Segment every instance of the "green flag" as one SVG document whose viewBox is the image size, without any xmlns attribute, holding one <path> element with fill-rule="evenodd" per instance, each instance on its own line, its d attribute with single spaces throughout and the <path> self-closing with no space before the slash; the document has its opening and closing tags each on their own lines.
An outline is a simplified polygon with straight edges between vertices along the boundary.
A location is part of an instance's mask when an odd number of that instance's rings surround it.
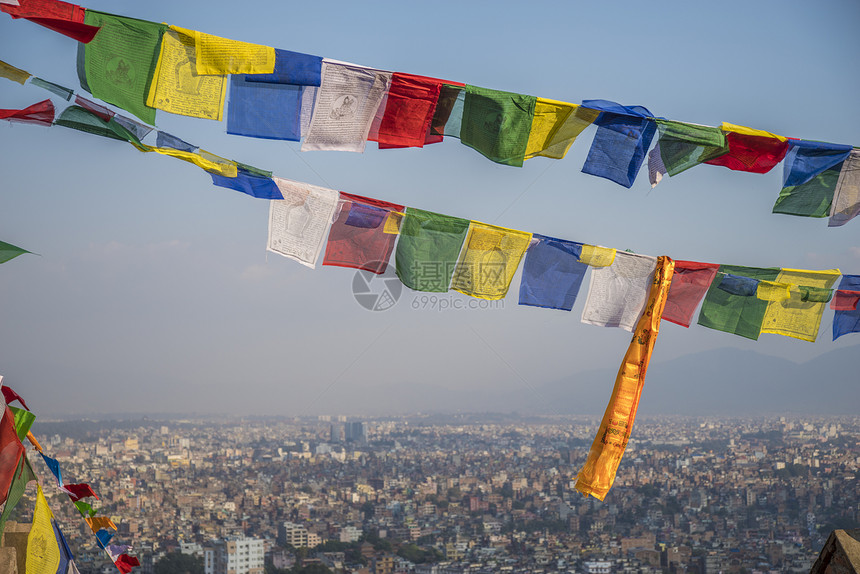
<svg viewBox="0 0 860 574">
<path fill-rule="evenodd" d="M 137 137 L 122 126 L 113 118 L 107 122 L 103 118 L 80 106 L 73 105 L 65 109 L 59 117 L 55 120 L 54 124 L 96 135 L 139 144 Z"/>
<path fill-rule="evenodd" d="M 780 273 L 780 268 L 759 268 L 725 265 L 721 265 L 706 295 L 699 315 L 698 324 L 714 329 L 736 334 L 750 339 L 757 340 L 761 330 L 763 321 L 769 302 L 758 298 L 755 294 L 747 296 L 733 294 L 718 287 L 726 273 L 752 279 L 774 281 Z"/>
<path fill-rule="evenodd" d="M 659 144 L 661 157 L 669 175 L 674 176 L 705 161 L 721 156 L 728 152 L 728 147 L 725 135 L 719 128 L 658 119 L 657 124 L 660 135 Z"/>
<path fill-rule="evenodd" d="M 535 97 L 483 88 L 467 85 L 464 104 L 460 137 L 462 143 L 471 147 L 493 161 L 508 165 L 522 167 L 533 120 L 536 101 Z"/>
<path fill-rule="evenodd" d="M 10 411 L 13 413 L 14 419 L 14 424 L 18 438 L 22 441 L 25 439 L 36 417 L 35 415 L 26 409 L 9 406 Z"/>
<path fill-rule="evenodd" d="M 166 25 L 87 10 L 84 24 L 102 27 L 95 39 L 84 46 L 84 76 L 80 77 L 81 85 L 96 97 L 129 111 L 148 124 L 154 125 L 156 110 L 145 104 L 155 66 L 157 62 L 162 33 L 167 29 Z"/>
<path fill-rule="evenodd" d="M 401 281 L 408 287 L 416 291 L 444 292 L 448 290 L 460 251 L 470 224 L 469 220 L 457 218 L 421 210 L 407 207 L 400 229 L 400 236 L 396 250 L 396 272 Z"/>
<path fill-rule="evenodd" d="M 799 216 L 818 217 L 828 217 L 843 163 L 842 162 L 824 171 L 801 185 L 783 187 L 774 205 L 772 212 Z"/>
<path fill-rule="evenodd" d="M 22 254 L 31 252 L 5 242 L 0 241 L 0 263 L 4 263 Z"/>
<path fill-rule="evenodd" d="M 82 501 L 77 501 L 73 503 L 77 508 L 80 514 L 84 517 L 88 517 L 92 518 L 96 515 L 97 511 L 93 509 L 89 503 Z"/>
<path fill-rule="evenodd" d="M 10 486 L 7 497 L 5 506 L 0 517 L 0 540 L 2 538 L 6 522 L 15 507 L 23 495 L 27 485 L 31 481 L 37 480 L 35 475 L 25 454 L 21 457 Z"/>
</svg>

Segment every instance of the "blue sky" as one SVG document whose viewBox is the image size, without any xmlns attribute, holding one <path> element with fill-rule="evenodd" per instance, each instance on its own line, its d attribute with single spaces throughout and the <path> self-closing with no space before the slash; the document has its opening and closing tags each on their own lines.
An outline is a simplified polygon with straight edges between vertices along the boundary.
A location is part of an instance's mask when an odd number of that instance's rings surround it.
<svg viewBox="0 0 860 574">
<path fill-rule="evenodd" d="M 37 412 L 61 415 L 130 411 L 304 414 L 329 411 L 329 402 L 346 390 L 364 390 L 369 398 L 389 385 L 430 385 L 443 394 L 457 388 L 492 393 L 567 379 L 576 387 L 576 373 L 618 366 L 629 340 L 628 332 L 579 323 L 585 288 L 571 313 L 516 306 L 517 276 L 502 309 L 437 312 L 413 308 L 421 295 L 406 291 L 394 309 L 376 314 L 362 309 L 351 296 L 352 270 L 319 266 L 315 271 L 265 251 L 268 202 L 212 186 L 207 174 L 190 165 L 68 129 L 0 124 L 0 239 L 41 254 L 20 257 L 0 267 L 0 371 Z M 853 2 L 592 3 L 304 3 L 249 0 L 241 3 L 93 0 L 86 7 L 351 62 L 561 100 L 605 99 L 647 107 L 658 116 L 711 125 L 726 121 L 794 137 L 860 145 L 860 79 L 851 66 L 859 47 L 860 4 Z M 225 123 L 158 113 L 157 127 L 213 152 L 274 171 L 279 176 L 513 228 L 654 255 L 722 263 L 860 272 L 860 222 L 829 230 L 824 220 L 770 214 L 781 185 L 782 165 L 764 176 L 702 165 L 650 189 L 645 169 L 631 190 L 580 172 L 594 129 L 586 130 L 563 161 L 535 158 L 519 169 L 494 164 L 455 139 L 419 150 L 376 150 L 372 143 L 364 154 L 299 151 L 299 144 L 226 135 Z M 659 380 L 659 362 L 727 346 L 803 362 L 845 346 L 860 349 L 860 334 L 830 342 L 830 310 L 815 344 L 767 334 L 755 342 L 694 325 L 689 329 L 663 324 L 648 381 Z M 0 15 L 0 58 L 45 79 L 80 90 L 75 71 L 76 42 L 30 23 Z M 50 96 L 49 92 L 0 79 L 0 108 L 23 107 Z M 846 377 L 852 364 L 838 363 L 821 376 Z M 460 410 L 482 410 L 477 401 Z M 452 293 L 445 300 L 467 300 Z"/>
</svg>

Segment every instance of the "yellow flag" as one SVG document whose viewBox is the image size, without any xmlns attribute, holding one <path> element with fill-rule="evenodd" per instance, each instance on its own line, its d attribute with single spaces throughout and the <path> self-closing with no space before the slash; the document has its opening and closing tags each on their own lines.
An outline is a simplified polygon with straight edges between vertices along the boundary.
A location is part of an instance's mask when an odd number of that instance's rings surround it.
<svg viewBox="0 0 860 574">
<path fill-rule="evenodd" d="M 541 156 L 557 159 L 563 158 L 579 134 L 596 119 L 600 112 L 574 104 L 541 98 L 537 98 L 535 108 L 533 120 L 525 154 L 525 159 Z"/>
<path fill-rule="evenodd" d="M 196 73 L 202 75 L 251 74 L 268 74 L 274 72 L 275 62 L 275 52 L 274 48 L 256 44 L 232 40 L 196 31 L 171 26 L 172 29 L 179 31 L 193 38 L 196 49 Z"/>
<path fill-rule="evenodd" d="M 721 125 L 721 130 L 725 132 L 732 132 L 744 135 L 758 136 L 765 137 L 775 138 L 781 141 L 787 141 L 788 138 L 770 132 L 724 122 Z"/>
<path fill-rule="evenodd" d="M 55 533 L 52 526 L 53 515 L 44 496 L 41 485 L 37 485 L 37 496 L 31 529 L 28 536 L 26 559 L 26 574 L 56 574 L 60 564 L 61 556 Z"/>
<path fill-rule="evenodd" d="M 24 85 L 27 79 L 31 77 L 31 74 L 23 70 L 19 69 L 0 60 L 0 77 L 4 77 L 23 85 Z"/>
<path fill-rule="evenodd" d="M 472 221 L 470 226 L 452 278 L 451 288 L 464 294 L 483 299 L 495 300 L 504 298 L 515 273 L 532 237 L 530 233 L 490 225 Z"/>
<path fill-rule="evenodd" d="M 616 378 L 614 389 L 583 469 L 579 472 L 575 488 L 582 493 L 603 500 L 613 484 L 617 470 L 631 434 L 649 362 L 659 330 L 662 315 L 674 271 L 674 261 L 667 256 L 659 256 L 645 311 L 639 320 L 632 339 Z"/>
<path fill-rule="evenodd" d="M 757 298 L 762 300 L 774 302 L 782 301 L 790 297 L 790 285 L 786 283 L 781 283 L 763 280 L 758 283 L 756 294 Z"/>
<path fill-rule="evenodd" d="M 404 215 L 403 213 L 391 211 L 388 215 L 385 222 L 383 229 L 383 233 L 390 234 L 398 235 L 400 231 L 400 228 Z"/>
<path fill-rule="evenodd" d="M 777 334 L 814 342 L 818 333 L 823 312 L 831 295 L 830 290 L 842 273 L 839 269 L 818 271 L 791 269 L 782 269 L 775 281 L 779 283 L 786 283 L 791 285 L 789 297 L 778 301 L 770 300 L 763 320 L 761 332 Z"/>
<path fill-rule="evenodd" d="M 194 37 L 185 32 L 194 33 L 171 25 L 169 30 L 163 33 L 159 58 L 153 75 L 146 105 L 172 113 L 220 121 L 222 117 L 227 84 L 226 75 L 199 75 L 197 71 L 197 56 Z"/>
<path fill-rule="evenodd" d="M 606 267 L 610 265 L 614 262 L 616 251 L 614 248 L 609 248 L 590 245 L 583 245 L 581 251 L 579 262 L 594 267 Z"/>
<path fill-rule="evenodd" d="M 238 173 L 238 164 L 234 161 L 219 157 L 204 150 L 198 150 L 198 152 L 191 152 L 170 148 L 162 148 L 131 142 L 137 149 L 143 152 L 154 152 L 179 159 L 194 164 L 208 172 L 215 173 L 227 177 L 237 177 Z"/>
</svg>

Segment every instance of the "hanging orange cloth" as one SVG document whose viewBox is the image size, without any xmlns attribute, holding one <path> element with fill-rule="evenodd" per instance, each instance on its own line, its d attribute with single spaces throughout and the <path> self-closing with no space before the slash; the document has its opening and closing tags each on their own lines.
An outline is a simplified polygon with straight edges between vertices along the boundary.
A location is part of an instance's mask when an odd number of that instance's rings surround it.
<svg viewBox="0 0 860 574">
<path fill-rule="evenodd" d="M 575 488 L 585 495 L 591 495 L 602 501 L 611 487 L 631 433 L 642 390 L 649 361 L 656 340 L 674 269 L 674 261 L 666 256 L 659 256 L 645 311 L 636 326 L 633 337 L 618 373 L 612 395 L 584 466 L 578 475 Z"/>
</svg>

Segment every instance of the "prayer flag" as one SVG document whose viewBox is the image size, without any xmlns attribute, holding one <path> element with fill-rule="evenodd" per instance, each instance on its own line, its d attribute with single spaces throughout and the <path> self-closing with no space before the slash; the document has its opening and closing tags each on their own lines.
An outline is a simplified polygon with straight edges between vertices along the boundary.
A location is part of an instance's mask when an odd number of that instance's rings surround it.
<svg viewBox="0 0 860 574">
<path fill-rule="evenodd" d="M 27 436 L 36 418 L 36 416 L 28 410 L 7 405 L 13 415 L 16 433 L 20 441 L 23 441 Z"/>
<path fill-rule="evenodd" d="M 628 188 L 632 186 L 645 157 L 657 128 L 650 111 L 641 106 L 623 106 L 614 102 L 602 100 L 584 100 L 581 106 L 602 112 L 594 122 L 598 128 L 584 165 L 581 172 L 608 179 Z"/>
<path fill-rule="evenodd" d="M 791 284 L 772 281 L 759 281 L 757 286 L 756 297 L 765 301 L 774 302 L 782 301 L 790 298 Z"/>
<path fill-rule="evenodd" d="M 860 309 L 856 308 L 856 302 L 854 310 L 837 310 L 834 315 L 832 331 L 834 341 L 843 335 L 851 333 L 860 332 Z M 860 275 L 843 275 L 842 279 L 839 285 L 839 291 L 860 291 Z"/>
<path fill-rule="evenodd" d="M 106 121 L 98 115 L 82 107 L 73 105 L 66 108 L 54 122 L 57 125 L 100 136 L 118 140 L 131 142 L 138 139 L 114 121 Z"/>
<path fill-rule="evenodd" d="M 541 156 L 557 159 L 563 158 L 575 140 L 585 128 L 592 124 L 601 112 L 574 104 L 541 98 L 536 98 L 534 115 L 525 152 L 525 159 Z"/>
<path fill-rule="evenodd" d="M 199 147 L 188 143 L 179 138 L 165 132 L 159 131 L 157 133 L 156 145 L 160 148 L 171 148 L 188 152 L 195 152 Z"/>
<path fill-rule="evenodd" d="M 232 40 L 197 31 L 170 26 L 172 30 L 178 31 L 191 39 L 195 56 L 195 71 L 197 75 L 259 74 L 270 74 L 274 72 L 276 56 L 274 48 L 261 45 Z"/>
<path fill-rule="evenodd" d="M 850 155 L 851 146 L 847 146 L 802 140 L 791 140 L 789 144 L 789 150 L 785 158 L 784 169 L 783 187 L 773 209 L 775 213 L 814 217 L 828 217 L 843 161 Z"/>
<path fill-rule="evenodd" d="M 147 136 L 154 128 L 140 123 L 134 120 L 116 113 L 112 118 L 115 122 L 139 140 L 141 140 Z M 97 111 L 91 108 L 93 107 L 80 104 L 85 108 L 94 113 Z"/>
<path fill-rule="evenodd" d="M 199 54 L 195 46 L 195 32 L 171 25 L 164 33 L 162 37 L 160 53 L 154 71 L 146 102 L 148 106 L 177 114 L 220 121 L 222 117 L 227 85 L 226 75 L 200 75 L 198 62 Z"/>
<path fill-rule="evenodd" d="M 24 454 L 25 450 L 17 434 L 14 424 L 14 416 L 9 407 L 7 405 L 3 415 L 0 419 L 0 503 L 5 501 L 8 493 L 20 460 Z"/>
<path fill-rule="evenodd" d="M 96 115 L 105 121 L 109 121 L 117 114 L 106 107 L 91 101 L 78 95 L 75 98 L 75 104 L 83 108 Z"/>
<path fill-rule="evenodd" d="M 402 221 L 405 214 L 400 212 L 395 212 L 391 211 L 385 221 L 383 232 L 387 234 L 399 235 Z"/>
<path fill-rule="evenodd" d="M 858 301 L 860 301 L 860 291 L 842 290 L 836 290 L 831 301 L 830 308 L 837 311 L 850 311 L 858 309 Z"/>
<path fill-rule="evenodd" d="M 726 134 L 726 139 L 729 147 L 728 153 L 704 162 L 708 164 L 722 166 L 735 170 L 756 173 L 767 173 L 783 159 L 788 149 L 787 138 L 763 131 L 735 125 L 723 122 L 720 127 Z"/>
<path fill-rule="evenodd" d="M 616 254 L 616 249 L 584 244 L 582 246 L 579 261 L 592 267 L 605 267 L 610 265 L 614 262 Z"/>
<path fill-rule="evenodd" d="M 29 482 L 36 480 L 36 477 L 25 454 L 21 457 L 12 479 L 5 505 L 0 516 L 0 540 L 2 538 L 6 522 L 23 495 Z"/>
<path fill-rule="evenodd" d="M 100 29 L 97 27 L 84 24 L 85 10 L 79 6 L 56 0 L 26 0 L 23 5 L 17 2 L 13 6 L 6 3 L 0 3 L 0 10 L 9 14 L 14 18 L 24 18 L 59 33 L 83 43 L 89 43 Z"/>
<path fill-rule="evenodd" d="M 239 168 L 235 177 L 230 177 L 211 172 L 210 173 L 214 185 L 242 192 L 256 198 L 279 200 L 284 199 L 277 185 L 271 177 L 262 177 Z"/>
<path fill-rule="evenodd" d="M 84 517 L 91 517 L 95 516 L 97 512 L 89 503 L 82 501 L 75 501 L 74 504 L 78 510 L 80 514 Z"/>
<path fill-rule="evenodd" d="M 519 304 L 571 311 L 574 304 L 586 272 L 588 265 L 579 261 L 582 248 L 582 244 L 540 235 L 534 233 L 532 243 L 525 256 L 519 294 Z"/>
<path fill-rule="evenodd" d="M 444 82 L 440 89 L 440 93 L 425 144 L 442 142 L 445 135 L 460 137 L 460 129 L 465 98 L 465 84 L 450 82 Z"/>
<path fill-rule="evenodd" d="M 401 73 L 393 73 L 382 117 L 376 134 L 372 134 L 371 141 L 377 141 L 380 149 L 395 147 L 423 147 L 434 115 L 443 80 Z"/>
<path fill-rule="evenodd" d="M 850 145 L 835 144 L 805 140 L 790 140 L 789 145 L 789 150 L 785 158 L 783 187 L 802 185 L 827 170 L 840 164 L 849 156 L 852 149 Z"/>
<path fill-rule="evenodd" d="M 689 328 L 694 312 L 711 284 L 719 268 L 718 264 L 703 263 L 679 260 L 675 262 L 673 276 L 662 317 L 663 319 Z"/>
<path fill-rule="evenodd" d="M 777 283 L 790 284 L 789 297 L 778 300 L 769 300 L 764 318 L 761 332 L 779 334 L 807 341 L 814 342 L 817 336 L 823 312 L 831 296 L 831 288 L 841 274 L 838 269 L 815 271 L 792 269 L 782 269 L 776 279 Z"/>
<path fill-rule="evenodd" d="M 492 161 L 521 168 L 524 160 L 535 109 L 536 97 L 466 85 L 460 137 L 462 143 L 474 149 Z"/>
<path fill-rule="evenodd" d="M 0 241 L 0 264 L 4 263 L 22 254 L 30 252 L 21 248 L 5 242 Z"/>
<path fill-rule="evenodd" d="M 397 244 L 395 258 L 397 275 L 406 286 L 416 291 L 439 292 L 446 292 L 450 285 L 455 265 L 470 224 L 469 220 L 449 216 L 408 207 L 400 227 L 400 239 Z"/>
<path fill-rule="evenodd" d="M 110 557 L 115 562 L 118 557 L 122 554 L 132 549 L 132 547 L 128 545 L 108 545 L 105 549 Z"/>
<path fill-rule="evenodd" d="M 31 74 L 23 70 L 17 68 L 1 60 L 0 61 L 0 77 L 4 77 L 20 84 L 24 85 L 31 76 Z"/>
<path fill-rule="evenodd" d="M 659 332 L 661 319 L 673 274 L 673 261 L 668 257 L 662 256 L 658 259 L 648 294 L 646 310 L 638 321 L 633 337 L 617 375 L 613 391 L 584 466 L 577 476 L 576 489 L 584 494 L 603 500 L 611 487 L 631 434 L 651 355 Z"/>
<path fill-rule="evenodd" d="M 660 156 L 668 174 L 674 176 L 688 169 L 706 161 L 726 154 L 729 150 L 725 135 L 719 128 L 661 119 L 656 119 L 657 125 L 660 135 L 658 143 Z"/>
<path fill-rule="evenodd" d="M 342 207 L 329 232 L 323 264 L 366 270 L 380 275 L 385 272 L 396 241 L 396 235 L 384 232 L 389 213 L 403 211 L 404 206 L 365 197 L 340 192 Z"/>
<path fill-rule="evenodd" d="M 648 154 L 648 165 L 649 179 L 652 189 L 661 182 L 664 176 L 668 173 L 661 156 L 659 140 L 657 143 Z"/>
<path fill-rule="evenodd" d="M 338 200 L 338 192 L 334 190 L 279 178 L 273 178 L 284 199 L 271 201 L 270 206 L 267 250 L 275 252 L 309 267 L 314 268 L 327 235 Z"/>
<path fill-rule="evenodd" d="M 67 101 L 69 101 L 74 94 L 74 91 L 54 83 L 42 79 L 38 77 L 33 77 L 30 82 L 33 85 L 51 92 Z"/>
<path fill-rule="evenodd" d="M 492 300 L 501 299 L 505 297 L 515 273 L 532 237 L 530 233 L 472 221 L 469 227 L 464 245 L 455 268 L 451 284 L 452 289 L 477 298 Z"/>
<path fill-rule="evenodd" d="M 613 263 L 609 266 L 592 269 L 589 290 L 581 318 L 583 323 L 607 327 L 619 327 L 628 331 L 633 331 L 647 304 L 649 288 L 652 284 L 657 261 L 656 257 L 623 252 L 617 252 Z"/>
<path fill-rule="evenodd" d="M 81 483 L 83 484 L 68 484 L 64 485 L 65 491 L 69 493 L 70 498 L 75 502 L 87 497 L 92 497 L 99 498 L 90 486 L 90 485 Z"/>
<path fill-rule="evenodd" d="M 363 152 L 371 126 L 391 82 L 391 73 L 345 63 L 324 59 L 322 66 L 322 79 L 316 98 L 307 136 L 302 146 L 302 151 L 315 150 L 331 150 Z"/>
<path fill-rule="evenodd" d="M 706 327 L 739 335 L 757 341 L 768 303 L 755 297 L 758 280 L 774 281 L 780 273 L 780 268 L 760 268 L 725 265 L 720 265 L 719 274 L 712 283 L 705 297 L 697 323 Z M 735 281 L 732 276 L 748 280 L 739 282 Z"/>
<path fill-rule="evenodd" d="M 58 487 L 63 488 L 63 483 L 61 471 L 59 464 L 57 460 L 47 456 L 43 453 L 40 453 L 45 463 L 54 476 L 57 482 Z"/>
<path fill-rule="evenodd" d="M 155 109 L 146 104 L 151 79 L 158 60 L 158 48 L 163 32 L 167 29 L 166 25 L 86 10 L 85 24 L 102 27 L 99 33 L 91 43 L 82 46 L 82 65 L 78 72 L 82 86 L 96 97 L 131 112 L 147 124 L 155 124 Z"/>
<path fill-rule="evenodd" d="M 136 557 L 132 557 L 126 554 L 123 554 L 116 558 L 115 564 L 119 570 L 123 574 L 129 574 L 134 567 L 140 566 L 140 562 Z"/>
<path fill-rule="evenodd" d="M 4 119 L 9 121 L 23 123 L 31 123 L 50 126 L 54 120 L 55 112 L 53 104 L 49 98 L 23 109 L 0 109 L 0 119 Z"/>
<path fill-rule="evenodd" d="M 98 534 L 99 530 L 104 529 L 110 528 L 114 530 L 118 530 L 115 524 L 109 517 L 105 517 L 85 517 L 85 521 L 90 527 L 94 534 Z"/>
<path fill-rule="evenodd" d="M 246 80 L 250 76 L 234 75 L 230 79 L 231 84 L 227 118 L 227 133 L 242 136 L 293 141 L 301 141 L 301 122 L 302 100 L 305 88 L 299 85 L 253 82 Z"/>
<path fill-rule="evenodd" d="M 291 84 L 307 86 L 321 86 L 322 57 L 314 56 L 275 48 L 275 62 L 273 74 L 250 74 L 245 79 L 250 82 L 260 82 L 282 84 Z"/>
<path fill-rule="evenodd" d="M 60 562 L 58 566 L 57 574 L 67 574 L 69 571 L 69 567 L 70 563 L 73 563 L 74 557 L 62 532 L 56 520 L 55 519 L 52 523 L 53 528 L 57 545 L 60 552 Z"/>
<path fill-rule="evenodd" d="M 53 515 L 44 496 L 41 486 L 37 484 L 37 495 L 32 524 L 27 540 L 26 561 L 26 574 L 57 574 L 61 559 L 61 553 L 53 526 Z"/>
<path fill-rule="evenodd" d="M 110 541 L 115 535 L 115 533 L 113 533 L 104 528 L 100 528 L 96 533 L 97 542 L 99 547 L 106 550 L 106 547 Z M 86 516 L 84 520 L 89 520 Z"/>
<path fill-rule="evenodd" d="M 17 400 L 24 408 L 29 410 L 23 398 L 16 392 L 8 386 L 0 386 L 0 393 L 1 391 L 4 398 L 6 404 L 13 402 Z M 0 261 L 2 261 L 2 250 L 0 250 Z M 0 248 L 2 248 L 2 243 L 0 243 Z M 0 380 L 2 380 L 1 376 Z"/>
<path fill-rule="evenodd" d="M 860 214 L 860 150 L 854 149 L 843 163 L 839 176 L 830 212 L 829 227 L 841 226 Z"/>
</svg>

